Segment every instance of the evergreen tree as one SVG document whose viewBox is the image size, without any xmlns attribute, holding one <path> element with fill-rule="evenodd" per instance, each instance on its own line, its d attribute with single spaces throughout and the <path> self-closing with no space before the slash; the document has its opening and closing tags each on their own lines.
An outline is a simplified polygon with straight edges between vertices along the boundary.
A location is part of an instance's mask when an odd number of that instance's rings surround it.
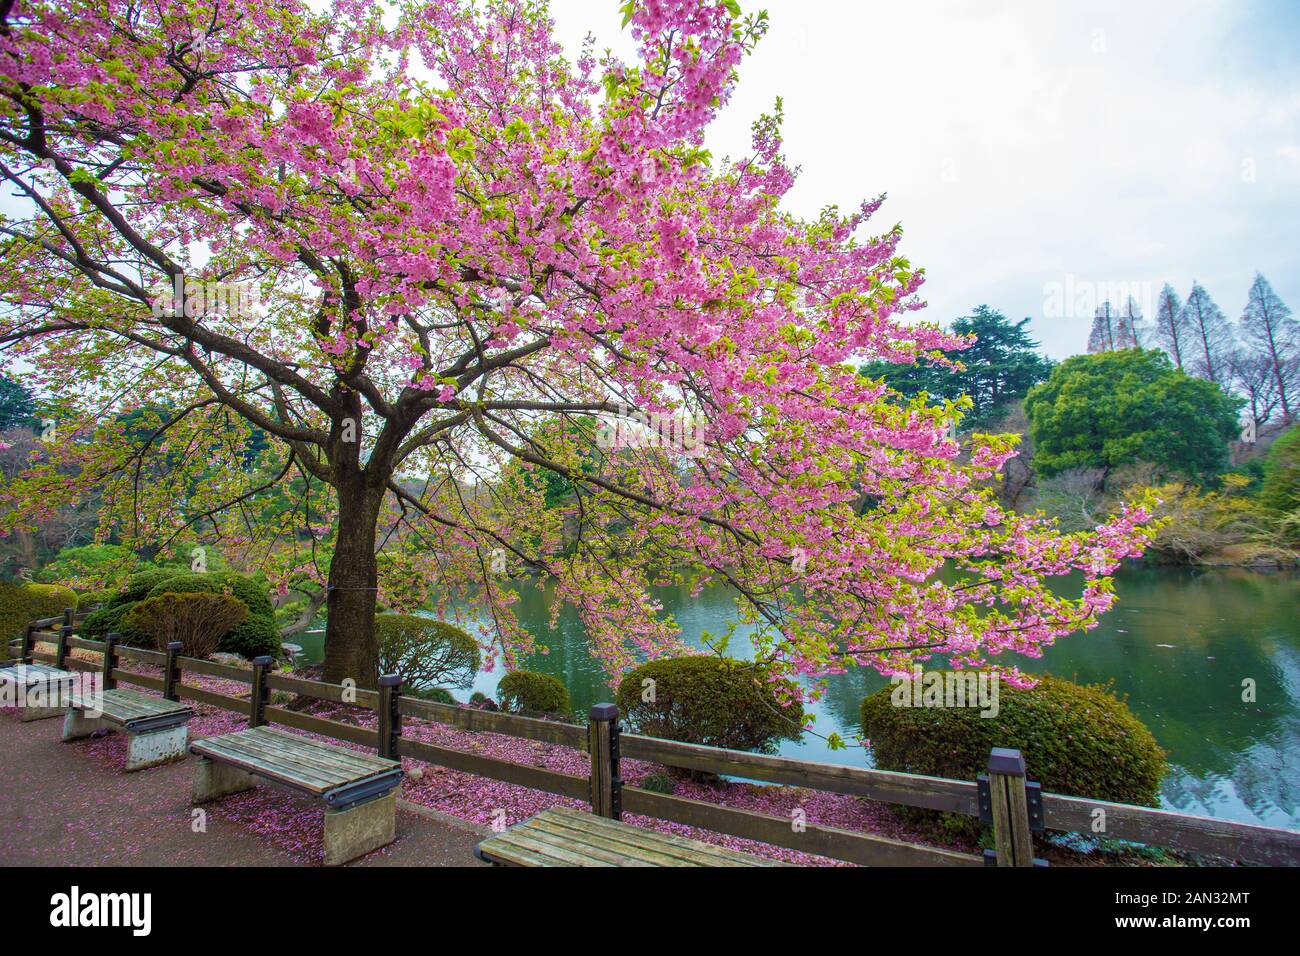
<svg viewBox="0 0 1300 956">
<path fill-rule="evenodd" d="M 0 431 L 18 427 L 35 428 L 36 422 L 34 401 L 31 391 L 25 386 L 5 373 L 0 373 Z"/>
<path fill-rule="evenodd" d="M 962 424 L 967 429 L 985 428 L 994 423 L 1007 403 L 1024 397 L 1032 386 L 1048 378 L 1053 363 L 1037 351 L 1038 343 L 1031 339 L 1026 329 L 1029 318 L 1013 323 L 1004 314 L 980 304 L 971 315 L 956 319 L 950 328 L 955 334 L 975 336 L 975 343 L 965 350 L 944 353 L 964 366 L 960 371 L 929 364 L 904 364 L 876 362 L 862 368 L 862 373 L 873 378 L 883 378 L 893 388 L 909 398 L 924 392 L 934 398 L 953 399 L 969 394 L 974 406 Z"/>
</svg>

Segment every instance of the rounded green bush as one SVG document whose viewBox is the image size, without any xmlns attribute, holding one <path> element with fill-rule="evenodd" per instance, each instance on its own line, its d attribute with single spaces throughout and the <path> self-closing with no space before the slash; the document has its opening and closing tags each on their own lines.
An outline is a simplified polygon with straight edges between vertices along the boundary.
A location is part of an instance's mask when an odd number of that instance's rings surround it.
<svg viewBox="0 0 1300 956">
<path fill-rule="evenodd" d="M 182 572 L 158 581 L 148 592 L 147 597 L 154 597 L 167 592 L 186 593 L 220 593 L 228 590 L 246 606 L 251 617 L 272 618 L 274 613 L 267 584 L 235 572 L 219 571 L 206 573 Z"/>
<path fill-rule="evenodd" d="M 508 673 L 502 677 L 497 689 L 498 698 L 503 710 L 519 713 L 551 715 L 569 717 L 572 711 L 569 693 L 562 682 L 553 676 L 524 670 L 516 670 Z"/>
<path fill-rule="evenodd" d="M 1141 805 L 1157 805 L 1160 786 L 1166 770 L 1166 756 L 1146 726 L 1107 687 L 1082 685 L 1044 675 L 1032 689 L 1020 689 L 1000 684 L 997 716 L 981 717 L 977 707 L 907 707 L 894 705 L 892 685 L 865 698 L 861 706 L 862 727 L 880 769 L 967 780 L 985 772 L 991 747 L 1018 748 L 1024 757 L 1028 779 L 1038 781 L 1047 792 Z"/>
<path fill-rule="evenodd" d="M 115 607 L 134 603 L 144 599 L 156 585 L 176 575 L 175 569 L 150 569 L 131 575 L 128 579 L 125 586 L 118 590 L 110 602 L 110 606 Z"/>
<path fill-rule="evenodd" d="M 122 603 L 110 604 L 89 614 L 80 626 L 81 633 L 89 639 L 102 640 L 110 633 L 116 633 L 120 635 L 121 642 L 129 646 L 144 647 L 153 647 L 152 637 L 127 622 L 127 616 L 138 602 Z"/>
<path fill-rule="evenodd" d="M 441 687 L 418 687 L 408 688 L 404 687 L 402 693 L 407 696 L 411 696 L 421 700 L 441 704 L 455 705 L 458 703 L 450 691 Z"/>
<path fill-rule="evenodd" d="M 59 585 L 12 582 L 0 582 L 0 634 L 5 642 L 21 637 L 27 624 L 34 620 L 52 617 L 60 614 L 69 607 L 75 610 L 78 605 L 77 596 L 71 589 Z"/>
<path fill-rule="evenodd" d="M 260 616 L 250 616 L 231 630 L 220 640 L 218 648 L 220 652 L 238 654 L 250 660 L 259 656 L 280 657 L 283 652 L 280 630 L 271 618 Z"/>
<path fill-rule="evenodd" d="M 701 655 L 651 661 L 626 674 L 619 684 L 616 701 L 625 718 L 646 735 L 716 747 L 771 753 L 781 739 L 800 739 L 805 720 L 801 704 L 783 704 L 782 697 L 795 691 L 790 681 L 769 681 L 767 671 L 751 663 L 725 658 Z"/>
<path fill-rule="evenodd" d="M 91 610 L 106 606 L 115 599 L 118 593 L 116 589 L 103 589 L 83 592 L 78 595 L 78 608 L 82 610 Z"/>
</svg>

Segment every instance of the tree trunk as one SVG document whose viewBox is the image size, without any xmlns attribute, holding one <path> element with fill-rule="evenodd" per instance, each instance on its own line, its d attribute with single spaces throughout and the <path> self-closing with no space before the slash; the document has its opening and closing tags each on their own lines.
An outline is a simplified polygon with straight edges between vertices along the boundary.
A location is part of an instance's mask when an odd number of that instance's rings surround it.
<svg viewBox="0 0 1300 956">
<path fill-rule="evenodd" d="M 328 616 L 325 643 L 324 680 L 336 684 L 351 679 L 358 687 L 375 688 L 378 675 L 378 654 L 374 622 L 377 599 L 377 562 L 375 552 L 376 528 L 382 493 L 366 486 L 363 476 L 358 474 L 352 480 L 340 483 L 338 532 L 328 580 L 327 610 Z"/>
</svg>

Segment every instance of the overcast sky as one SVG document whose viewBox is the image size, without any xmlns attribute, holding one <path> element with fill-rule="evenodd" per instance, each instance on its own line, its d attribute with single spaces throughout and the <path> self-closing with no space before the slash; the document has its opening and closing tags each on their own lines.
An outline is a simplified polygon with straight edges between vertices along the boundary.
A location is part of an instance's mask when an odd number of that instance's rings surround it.
<svg viewBox="0 0 1300 956">
<path fill-rule="evenodd" d="M 904 226 L 903 253 L 927 270 L 925 316 L 945 322 L 984 302 L 1014 318 L 1029 316 L 1045 351 L 1058 358 L 1084 350 L 1090 313 L 1061 315 L 1049 300 L 1052 291 L 1083 294 L 1130 287 L 1148 303 L 1169 280 L 1184 298 L 1196 278 L 1233 320 L 1240 315 L 1255 270 L 1262 271 L 1295 312 L 1300 315 L 1300 0 L 1136 0 L 864 3 L 845 0 L 741 0 L 744 10 L 768 9 L 772 30 L 742 67 L 740 87 L 709 136 L 714 153 L 739 155 L 748 149 L 750 122 L 779 96 L 784 97 L 786 153 L 804 171 L 786 202 L 796 212 L 811 215 L 828 203 L 846 207 L 883 192 L 890 198 L 876 217 L 880 232 L 896 221 Z M 552 0 L 560 39 L 574 53 L 587 31 L 628 59 L 633 55 L 615 0 Z"/>
</svg>

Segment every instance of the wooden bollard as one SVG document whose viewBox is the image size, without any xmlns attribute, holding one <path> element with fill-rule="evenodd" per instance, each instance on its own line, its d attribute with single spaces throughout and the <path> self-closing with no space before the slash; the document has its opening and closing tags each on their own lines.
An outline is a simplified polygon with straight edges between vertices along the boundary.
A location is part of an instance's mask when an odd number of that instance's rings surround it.
<svg viewBox="0 0 1300 956">
<path fill-rule="evenodd" d="M 112 632 L 105 637 L 101 673 L 102 690 L 108 690 L 115 689 L 117 685 L 113 673 L 117 665 L 117 644 L 120 639 L 120 633 Z"/>
<path fill-rule="evenodd" d="M 60 628 L 59 636 L 56 646 L 55 667 L 58 669 L 64 669 L 68 650 L 67 640 L 72 636 L 72 626 L 66 624 Z"/>
<path fill-rule="evenodd" d="M 600 703 L 591 707 L 589 726 L 589 748 L 591 760 L 590 788 L 592 812 L 596 815 L 617 820 L 621 818 L 621 793 L 622 781 L 619 775 L 619 710 L 614 703 Z"/>
<path fill-rule="evenodd" d="M 163 695 L 165 699 L 175 702 L 179 702 L 177 687 L 180 682 L 179 654 L 183 645 L 179 640 L 166 644 L 166 656 Z"/>
<path fill-rule="evenodd" d="M 401 734 L 401 725 L 400 702 L 402 681 L 399 674 L 381 675 L 378 682 L 379 699 L 378 712 L 378 752 L 380 757 L 398 761 L 398 740 Z"/>
<path fill-rule="evenodd" d="M 1026 793 L 1026 772 L 1024 759 L 1019 750 L 1008 748 L 992 748 L 988 765 L 988 778 L 997 866 L 1033 867 L 1033 847 Z"/>
<path fill-rule="evenodd" d="M 268 693 L 267 682 L 267 673 L 274 660 L 269 656 L 260 656 L 252 660 L 253 670 L 249 723 L 250 728 L 264 725 L 266 721 L 264 713 Z"/>
</svg>

